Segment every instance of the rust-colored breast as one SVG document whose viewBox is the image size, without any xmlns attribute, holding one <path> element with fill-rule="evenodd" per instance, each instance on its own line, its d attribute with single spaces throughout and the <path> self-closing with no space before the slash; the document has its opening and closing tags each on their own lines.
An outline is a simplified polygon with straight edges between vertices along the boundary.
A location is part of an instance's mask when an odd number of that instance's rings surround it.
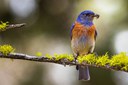
<svg viewBox="0 0 128 85">
<path fill-rule="evenodd" d="M 74 27 L 72 31 L 72 38 L 77 38 L 81 36 L 82 35 L 88 31 L 84 29 L 86 28 L 85 27 L 79 23 L 76 22 Z"/>
<path fill-rule="evenodd" d="M 79 38 L 81 36 L 87 36 L 92 38 L 93 39 L 94 39 L 95 31 L 96 30 L 94 25 L 90 26 L 92 27 L 87 27 L 83 25 L 79 24 L 81 23 L 75 22 L 75 25 L 72 31 L 72 38 Z"/>
<path fill-rule="evenodd" d="M 93 40 L 95 37 L 94 38 L 95 34 L 96 29 L 94 25 L 92 25 L 88 30 L 87 34 L 88 32 L 88 36 L 90 36 Z"/>
</svg>

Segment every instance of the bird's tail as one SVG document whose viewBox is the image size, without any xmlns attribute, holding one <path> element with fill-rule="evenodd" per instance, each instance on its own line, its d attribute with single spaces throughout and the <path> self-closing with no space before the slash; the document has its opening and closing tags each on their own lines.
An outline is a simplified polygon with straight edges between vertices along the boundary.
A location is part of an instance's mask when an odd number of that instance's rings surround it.
<svg viewBox="0 0 128 85">
<path fill-rule="evenodd" d="M 79 70 L 78 68 L 79 72 L 79 80 L 85 80 L 86 81 L 90 80 L 90 77 L 89 70 L 88 66 L 79 66 Z"/>
</svg>

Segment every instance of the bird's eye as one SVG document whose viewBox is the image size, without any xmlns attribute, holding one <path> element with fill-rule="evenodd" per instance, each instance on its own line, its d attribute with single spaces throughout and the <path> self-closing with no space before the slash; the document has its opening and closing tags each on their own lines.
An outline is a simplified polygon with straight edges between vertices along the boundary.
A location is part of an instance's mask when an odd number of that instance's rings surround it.
<svg viewBox="0 0 128 85">
<path fill-rule="evenodd" d="M 90 14 L 86 14 L 86 16 L 90 16 Z"/>
<path fill-rule="evenodd" d="M 86 14 L 81 14 L 84 16 L 86 16 Z"/>
<path fill-rule="evenodd" d="M 81 14 L 84 16 L 90 16 L 90 14 Z"/>
</svg>

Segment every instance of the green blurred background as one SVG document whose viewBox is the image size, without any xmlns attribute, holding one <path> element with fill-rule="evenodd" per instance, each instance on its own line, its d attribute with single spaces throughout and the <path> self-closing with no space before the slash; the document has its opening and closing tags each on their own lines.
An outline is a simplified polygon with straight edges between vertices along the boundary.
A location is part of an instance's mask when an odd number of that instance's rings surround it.
<svg viewBox="0 0 128 85">
<path fill-rule="evenodd" d="M 5 22 L 9 20 L 10 24 L 15 23 L 27 23 L 27 26 L 20 29 L 13 29 L 5 31 L 0 33 L 0 44 L 10 44 L 16 48 L 16 52 L 23 53 L 35 56 L 36 52 L 40 52 L 44 55 L 48 53 L 52 55 L 52 54 L 57 53 L 59 54 L 64 53 L 71 54 L 72 52 L 70 46 L 70 40 L 69 31 L 72 24 L 76 19 L 80 12 L 89 9 L 100 15 L 100 19 L 95 19 L 94 22 L 97 28 L 98 34 L 95 51 L 100 55 L 104 54 L 107 52 L 111 55 L 122 52 L 128 52 L 128 0 L 0 0 L 0 21 Z M 74 66 L 67 66 L 65 67 L 61 65 L 45 63 L 32 62 L 28 61 L 16 60 L 13 61 L 9 59 L 0 59 L 0 85 L 128 85 L 128 73 L 112 71 L 108 71 L 103 69 L 95 68 L 90 67 L 91 80 L 87 82 L 78 81 L 78 72 L 76 71 Z"/>
</svg>

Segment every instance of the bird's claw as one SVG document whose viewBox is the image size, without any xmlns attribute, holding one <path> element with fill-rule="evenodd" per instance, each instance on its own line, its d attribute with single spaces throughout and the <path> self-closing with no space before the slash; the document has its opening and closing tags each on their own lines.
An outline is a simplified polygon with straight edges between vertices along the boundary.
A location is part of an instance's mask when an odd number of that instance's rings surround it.
<svg viewBox="0 0 128 85">
<path fill-rule="evenodd" d="M 61 59 L 62 65 L 64 65 L 65 68 L 66 65 L 65 61 L 67 61 L 65 59 Z"/>
</svg>

